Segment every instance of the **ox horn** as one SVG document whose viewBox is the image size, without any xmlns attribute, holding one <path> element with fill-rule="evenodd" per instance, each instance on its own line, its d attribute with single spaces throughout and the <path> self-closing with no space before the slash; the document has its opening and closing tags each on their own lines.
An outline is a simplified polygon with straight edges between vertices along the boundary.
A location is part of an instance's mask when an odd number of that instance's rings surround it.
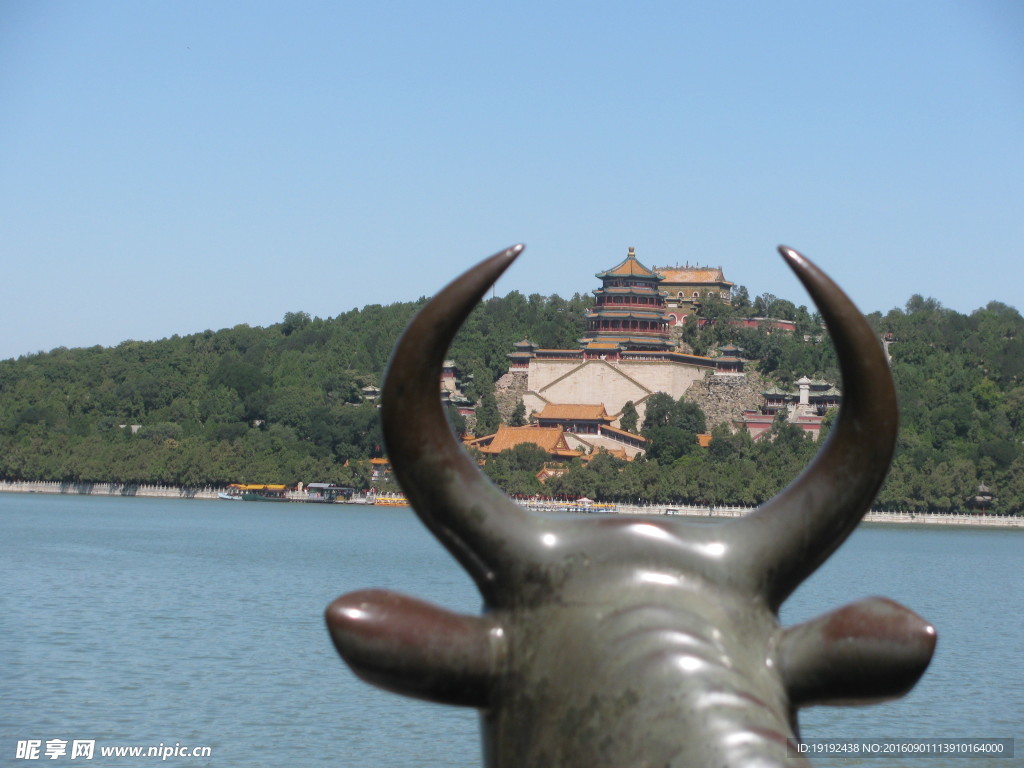
<svg viewBox="0 0 1024 768">
<path fill-rule="evenodd" d="M 776 610 L 795 588 L 816 569 L 850 535 L 874 499 L 886 475 L 894 450 L 898 427 L 897 399 L 891 373 L 881 344 L 865 318 L 840 288 L 813 263 L 793 249 L 779 246 L 780 253 L 807 289 L 824 319 L 837 352 L 843 381 L 843 403 L 828 440 L 807 468 L 790 485 L 748 517 L 736 521 L 732 535 L 738 562 L 747 563 L 748 573 L 771 606 Z"/>
<path fill-rule="evenodd" d="M 443 361 L 455 333 L 491 285 L 519 255 L 525 246 L 517 245 L 496 254 L 473 267 L 442 290 L 417 314 L 398 342 L 390 362 L 382 395 L 382 425 L 386 447 L 398 480 L 418 516 L 470 574 L 487 603 L 496 608 L 511 592 L 502 588 L 507 576 L 529 563 L 529 540 L 535 526 L 533 516 L 496 488 L 454 438 L 440 401 L 438 390 Z"/>
</svg>

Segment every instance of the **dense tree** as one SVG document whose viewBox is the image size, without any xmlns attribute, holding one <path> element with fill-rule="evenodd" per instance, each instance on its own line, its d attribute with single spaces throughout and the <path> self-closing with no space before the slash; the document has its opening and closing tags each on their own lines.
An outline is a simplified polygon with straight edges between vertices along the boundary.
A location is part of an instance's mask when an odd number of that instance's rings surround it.
<svg viewBox="0 0 1024 768">
<path fill-rule="evenodd" d="M 620 418 L 620 425 L 622 429 L 633 433 L 637 432 L 639 417 L 637 410 L 633 401 L 629 400 L 624 404 Z"/>
<path fill-rule="evenodd" d="M 525 406 L 522 400 L 519 400 L 514 408 L 509 420 L 509 425 L 515 427 L 524 426 L 527 422 Z"/>
<path fill-rule="evenodd" d="M 485 473 L 508 493 L 516 495 L 536 495 L 544 490 L 535 476 L 549 459 L 547 452 L 538 446 L 531 444 L 522 444 L 488 458 L 484 466 Z"/>
<path fill-rule="evenodd" d="M 478 436 L 488 435 L 495 433 L 500 425 L 500 416 L 497 405 L 496 399 L 492 393 L 488 392 L 482 396 L 479 406 L 476 411 L 476 426 L 475 431 Z"/>
<path fill-rule="evenodd" d="M 698 449 L 696 434 L 705 432 L 706 424 L 705 417 L 699 406 L 682 398 L 675 400 L 665 393 L 655 393 L 647 398 L 645 416 L 641 434 L 650 441 L 648 452 L 649 457 L 667 463 L 674 461 L 682 456 Z"/>
</svg>

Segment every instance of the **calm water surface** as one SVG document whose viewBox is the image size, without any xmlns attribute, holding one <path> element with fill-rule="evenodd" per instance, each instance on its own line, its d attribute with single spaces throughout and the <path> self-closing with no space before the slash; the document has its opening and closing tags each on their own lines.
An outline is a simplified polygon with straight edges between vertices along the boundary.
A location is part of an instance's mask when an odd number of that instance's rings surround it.
<svg viewBox="0 0 1024 768">
<path fill-rule="evenodd" d="M 213 747 L 213 758 L 176 761 L 187 766 L 344 766 L 352 768 L 470 767 L 480 765 L 476 712 L 426 704 L 384 693 L 357 681 L 335 655 L 322 621 L 323 608 L 341 593 L 370 586 L 395 589 L 463 611 L 478 612 L 479 599 L 472 584 L 408 510 L 330 505 L 272 504 L 0 494 L 0 690 L 0 765 L 37 763 L 13 760 L 18 739 L 96 739 L 97 746 L 179 744 Z M 939 627 L 938 654 L 921 684 L 906 699 L 876 707 L 804 710 L 800 721 L 807 738 L 1024 737 L 1024 676 L 1019 665 L 1024 624 L 1024 532 L 1013 531 L 863 527 L 784 607 L 783 622 L 792 624 L 864 596 L 882 593 L 911 607 Z M 1024 766 L 1024 741 L 1018 741 L 1018 757 L 1011 760 L 839 760 L 815 764 L 843 766 Z M 145 765 L 154 758 L 101 759 L 98 755 L 84 765 Z M 65 756 L 45 765 L 79 764 Z"/>
</svg>

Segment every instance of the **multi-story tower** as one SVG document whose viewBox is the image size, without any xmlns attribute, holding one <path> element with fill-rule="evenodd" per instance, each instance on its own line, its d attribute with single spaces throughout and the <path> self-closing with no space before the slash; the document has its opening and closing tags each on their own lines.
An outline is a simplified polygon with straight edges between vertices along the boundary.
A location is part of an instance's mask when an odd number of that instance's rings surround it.
<svg viewBox="0 0 1024 768">
<path fill-rule="evenodd" d="M 669 321 L 665 313 L 665 297 L 659 287 L 663 277 L 640 263 L 636 257 L 634 248 L 630 246 L 626 259 L 615 267 L 595 275 L 602 280 L 602 287 L 594 290 L 596 306 L 587 314 L 588 327 L 586 336 L 580 340 L 586 352 L 616 355 L 623 351 L 669 351 L 673 346 L 669 338 Z"/>
</svg>

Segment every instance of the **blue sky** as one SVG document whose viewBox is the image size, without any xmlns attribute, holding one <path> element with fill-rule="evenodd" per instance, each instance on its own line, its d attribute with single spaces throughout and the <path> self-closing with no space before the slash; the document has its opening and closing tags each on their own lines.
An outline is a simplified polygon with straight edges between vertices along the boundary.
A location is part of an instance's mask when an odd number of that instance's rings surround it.
<svg viewBox="0 0 1024 768">
<path fill-rule="evenodd" d="M 630 245 L 648 266 L 690 262 L 722 266 L 729 280 L 802 303 L 808 299 L 774 253 L 781 242 L 799 249 L 823 266 L 865 311 L 886 311 L 918 292 L 965 313 L 996 299 L 1020 308 L 1024 269 L 1024 7 L 1012 0 L 855 2 L 517 2 L 52 2 L 3 0 L 0 14 L 0 359 L 65 346 L 111 345 L 244 324 L 266 326 L 295 310 L 326 318 L 365 304 L 410 300 L 433 292 L 477 259 L 521 240 L 528 250 L 495 290 L 567 295 L 596 288 L 594 273 L 618 263 Z"/>
</svg>

